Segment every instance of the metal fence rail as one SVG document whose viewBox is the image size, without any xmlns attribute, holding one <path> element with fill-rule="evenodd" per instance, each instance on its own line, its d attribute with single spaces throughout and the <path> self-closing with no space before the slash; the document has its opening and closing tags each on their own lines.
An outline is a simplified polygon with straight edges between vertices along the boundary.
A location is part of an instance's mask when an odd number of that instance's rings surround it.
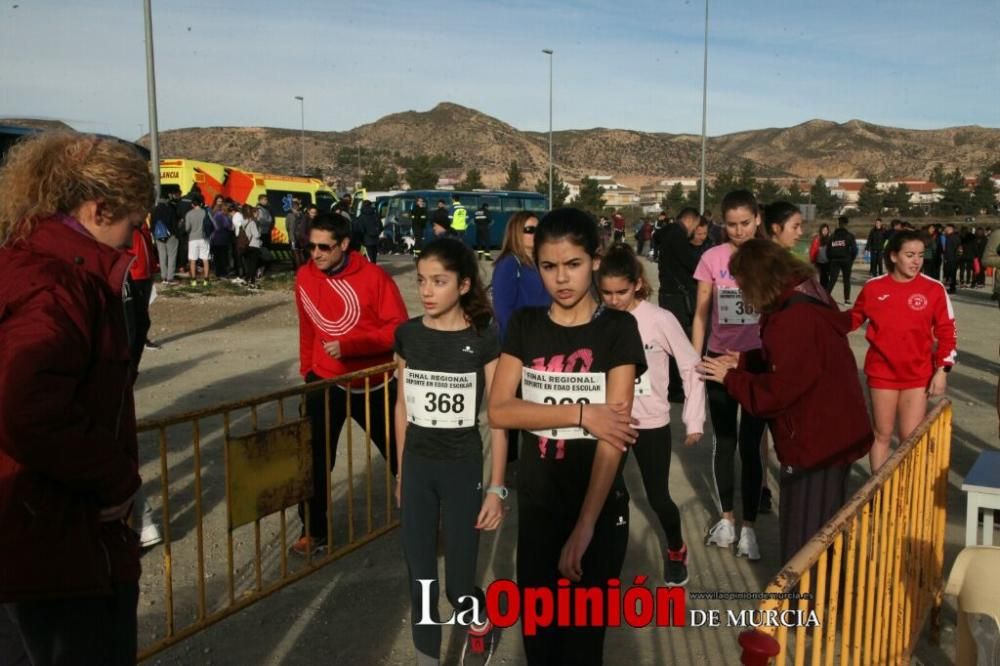
<svg viewBox="0 0 1000 666">
<path fill-rule="evenodd" d="M 797 626 L 791 629 L 779 622 L 742 634 L 743 664 L 766 664 L 775 655 L 777 664 L 814 665 L 862 665 L 906 663 L 929 614 L 932 620 L 932 632 L 936 633 L 943 589 L 942 576 L 946 502 L 951 441 L 952 409 L 949 400 L 941 400 L 932 410 L 914 434 L 898 447 L 885 464 L 809 542 L 782 569 L 764 591 L 774 595 L 760 604 L 761 618 L 768 612 L 815 611 L 819 627 Z M 790 593 L 800 593 L 793 602 Z"/>
<path fill-rule="evenodd" d="M 144 556 L 140 603 L 140 661 L 263 598 L 394 529 L 399 523 L 394 501 L 394 484 L 389 464 L 371 453 L 373 428 L 384 428 L 387 442 L 393 426 L 388 391 L 379 391 L 384 423 L 372 423 L 372 400 L 378 387 L 391 381 L 396 367 L 390 363 L 340 377 L 164 418 L 148 419 L 139 423 L 140 452 L 159 451 L 143 465 L 144 490 L 161 518 L 162 544 Z M 365 413 L 351 414 L 350 392 L 345 396 L 347 417 L 339 450 L 339 463 L 333 475 L 326 474 L 327 545 L 319 555 L 289 556 L 289 547 L 298 534 L 289 539 L 289 521 L 300 524 L 294 508 L 312 495 L 311 421 L 305 413 L 306 394 L 323 392 L 327 470 L 331 456 L 330 391 L 349 382 L 363 385 Z M 352 416 L 361 425 L 362 433 L 351 424 Z"/>
</svg>

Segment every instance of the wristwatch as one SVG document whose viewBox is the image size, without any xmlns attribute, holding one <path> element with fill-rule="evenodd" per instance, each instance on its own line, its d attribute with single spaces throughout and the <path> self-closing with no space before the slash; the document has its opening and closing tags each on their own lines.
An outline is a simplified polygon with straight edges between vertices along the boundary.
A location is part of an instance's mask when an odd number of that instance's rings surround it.
<svg viewBox="0 0 1000 666">
<path fill-rule="evenodd" d="M 486 489 L 486 493 L 490 493 L 495 494 L 502 500 L 500 501 L 505 501 L 509 495 L 508 489 L 504 486 L 491 486 Z"/>
</svg>

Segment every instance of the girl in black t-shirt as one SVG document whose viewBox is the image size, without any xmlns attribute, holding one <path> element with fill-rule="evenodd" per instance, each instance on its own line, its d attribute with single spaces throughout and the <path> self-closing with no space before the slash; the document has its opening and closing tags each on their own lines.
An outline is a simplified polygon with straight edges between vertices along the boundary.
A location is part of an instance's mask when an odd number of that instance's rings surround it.
<svg viewBox="0 0 1000 666">
<path fill-rule="evenodd" d="M 445 534 L 446 596 L 459 613 L 472 611 L 472 597 L 478 598 L 480 614 L 470 627 L 463 649 L 463 664 L 468 654 L 478 663 L 489 661 L 496 644 L 497 632 L 485 616 L 485 595 L 475 584 L 479 530 L 496 530 L 504 515 L 503 501 L 508 496 L 504 483 L 507 444 L 505 430 L 492 430 L 492 465 L 489 486 L 483 491 L 483 446 L 477 422 L 480 404 L 493 376 L 499 351 L 497 332 L 474 254 L 460 241 L 445 237 L 426 246 L 417 260 L 417 283 L 425 314 L 401 325 L 395 333 L 395 350 L 400 386 L 394 411 L 399 460 L 396 495 L 401 508 L 401 532 L 410 581 L 412 635 L 419 664 L 439 663 L 441 630 L 437 624 L 419 624 L 423 607 L 431 607 L 434 622 L 440 622 L 437 610 L 438 595 L 437 542 L 439 521 Z M 419 581 L 434 580 L 427 591 Z M 422 594 L 430 594 L 429 604 L 424 602 Z"/>
<path fill-rule="evenodd" d="M 515 313 L 509 325 L 493 384 L 489 405 L 491 426 L 525 430 L 519 457 L 517 578 L 520 588 L 545 587 L 555 591 L 560 577 L 585 587 L 603 586 L 620 575 L 628 540 L 628 496 L 621 473 L 624 449 L 638 435 L 630 424 L 635 377 L 645 369 L 645 359 L 636 321 L 631 314 L 600 307 L 591 289 L 600 239 L 594 220 L 580 210 L 565 208 L 549 212 L 536 229 L 534 255 L 542 280 L 554 303 L 546 308 L 528 308 Z M 549 626 L 523 638 L 528 664 L 601 664 L 605 628 L 560 628 Z M 519 385 L 523 398 L 516 397 Z"/>
</svg>

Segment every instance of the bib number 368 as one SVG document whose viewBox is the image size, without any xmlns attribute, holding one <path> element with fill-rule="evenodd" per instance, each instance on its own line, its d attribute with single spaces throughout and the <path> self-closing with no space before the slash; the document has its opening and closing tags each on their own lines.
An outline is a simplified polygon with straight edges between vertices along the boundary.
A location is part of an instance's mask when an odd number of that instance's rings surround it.
<svg viewBox="0 0 1000 666">
<path fill-rule="evenodd" d="M 473 427 L 476 421 L 476 373 L 448 373 L 416 370 L 406 367 L 404 389 L 405 402 L 409 422 L 424 427 L 435 428 Z"/>
</svg>

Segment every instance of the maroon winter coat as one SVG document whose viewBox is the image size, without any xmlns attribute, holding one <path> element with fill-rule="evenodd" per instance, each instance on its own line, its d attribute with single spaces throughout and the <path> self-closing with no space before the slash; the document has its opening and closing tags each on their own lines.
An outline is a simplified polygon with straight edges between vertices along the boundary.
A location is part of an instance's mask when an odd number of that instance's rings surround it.
<svg viewBox="0 0 1000 666">
<path fill-rule="evenodd" d="M 725 388 L 749 413 L 768 419 L 778 459 L 782 465 L 805 469 L 850 464 L 867 453 L 873 441 L 873 435 L 854 356 L 847 340 L 850 324 L 849 313 L 841 313 L 813 279 L 788 290 L 780 298 L 777 310 L 761 317 L 762 348 L 759 353 L 763 372 L 755 373 L 746 370 L 756 359 L 742 354 L 740 369 L 727 372 Z"/>
<path fill-rule="evenodd" d="M 123 503 L 138 489 L 137 447 L 128 336 L 122 294 L 131 256 L 95 241 L 71 218 L 59 217 L 41 222 L 27 239 L 0 249 L 0 602 L 99 595 L 111 591 L 111 581 L 139 580 L 138 539 L 123 522 L 99 523 L 98 510 Z"/>
</svg>

